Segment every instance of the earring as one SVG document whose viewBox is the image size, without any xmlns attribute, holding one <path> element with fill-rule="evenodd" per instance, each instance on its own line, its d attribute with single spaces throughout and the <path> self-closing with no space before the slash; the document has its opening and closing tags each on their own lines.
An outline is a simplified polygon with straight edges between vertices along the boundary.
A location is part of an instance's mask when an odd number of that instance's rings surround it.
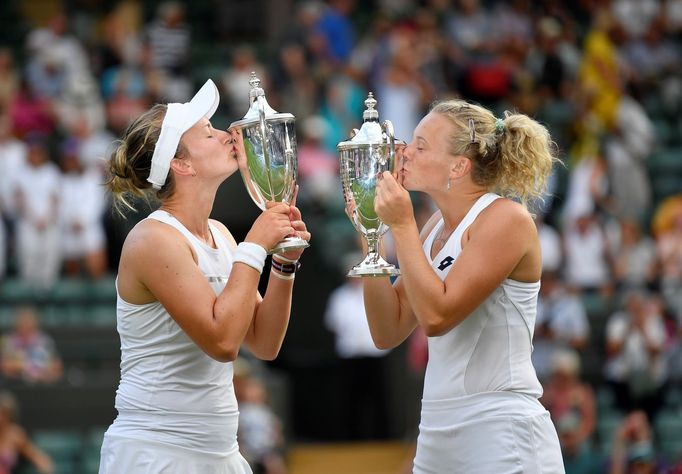
<svg viewBox="0 0 682 474">
<path fill-rule="evenodd" d="M 451 182 L 450 178 L 448 178 L 446 190 L 449 191 L 451 188 Z"/>
</svg>

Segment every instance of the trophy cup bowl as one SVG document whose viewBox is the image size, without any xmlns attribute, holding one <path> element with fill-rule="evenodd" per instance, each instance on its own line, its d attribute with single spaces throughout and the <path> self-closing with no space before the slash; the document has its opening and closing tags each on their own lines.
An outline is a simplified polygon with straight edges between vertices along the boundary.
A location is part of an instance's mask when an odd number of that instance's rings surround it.
<svg viewBox="0 0 682 474">
<path fill-rule="evenodd" d="M 400 270 L 382 258 L 379 252 L 379 241 L 383 234 L 388 230 L 388 226 L 382 222 L 375 211 L 374 204 L 377 176 L 385 171 L 394 172 L 396 160 L 400 158 L 404 143 L 395 139 L 391 122 L 387 120 L 382 123 L 378 123 L 378 115 L 373 108 L 376 103 L 371 92 L 366 102 L 368 108 L 363 115 L 366 120 L 360 130 L 353 134 L 351 140 L 337 144 L 340 161 L 340 171 L 344 198 L 350 219 L 356 229 L 367 241 L 368 251 L 363 261 L 356 265 L 349 271 L 348 276 L 357 277 L 395 276 L 400 274 Z"/>
<path fill-rule="evenodd" d="M 229 129 L 239 134 L 236 144 L 239 148 L 239 169 L 249 196 L 261 210 L 266 210 L 266 201 L 272 201 L 290 203 L 294 196 L 297 174 L 296 136 L 295 131 L 295 118 L 292 114 L 275 112 L 267 103 L 258 79 L 253 72 L 249 81 L 252 87 L 250 94 L 251 107 L 243 119 L 232 123 Z M 285 252 L 289 250 L 309 247 L 308 242 L 296 235 L 286 237 L 268 252 L 269 254 Z"/>
</svg>

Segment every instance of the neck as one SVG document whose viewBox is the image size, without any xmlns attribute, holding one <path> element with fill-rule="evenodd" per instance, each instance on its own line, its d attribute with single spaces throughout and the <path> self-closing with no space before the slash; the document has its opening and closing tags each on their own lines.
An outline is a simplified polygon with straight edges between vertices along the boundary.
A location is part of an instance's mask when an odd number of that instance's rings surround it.
<svg viewBox="0 0 682 474">
<path fill-rule="evenodd" d="M 452 232 L 463 219 L 478 199 L 489 191 L 479 188 L 471 189 L 464 189 L 460 190 L 452 189 L 448 192 L 443 193 L 439 196 L 432 196 L 438 208 L 441 212 L 444 222 L 443 232 L 448 234 Z"/>
<path fill-rule="evenodd" d="M 162 202 L 160 209 L 169 213 L 178 220 L 193 234 L 209 244 L 212 244 L 212 237 L 209 228 L 208 221 L 213 205 L 215 193 L 211 194 L 198 192 L 194 193 L 184 193 L 177 190 L 172 196 Z"/>
</svg>

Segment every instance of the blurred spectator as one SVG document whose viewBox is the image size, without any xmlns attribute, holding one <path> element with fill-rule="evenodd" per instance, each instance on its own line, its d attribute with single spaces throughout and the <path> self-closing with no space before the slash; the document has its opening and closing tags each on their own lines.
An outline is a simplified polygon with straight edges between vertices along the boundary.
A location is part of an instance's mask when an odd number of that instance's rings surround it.
<svg viewBox="0 0 682 474">
<path fill-rule="evenodd" d="M 658 18 L 660 10 L 660 2 L 656 0 L 613 0 L 611 7 L 615 19 L 624 29 L 629 38 L 636 39 L 644 35 L 650 28 L 654 21 Z"/>
<path fill-rule="evenodd" d="M 251 106 L 249 94 L 252 87 L 249 82 L 252 72 L 255 72 L 257 77 L 261 80 L 261 84 L 267 84 L 268 81 L 265 69 L 257 59 L 256 54 L 252 47 L 248 45 L 241 45 L 236 47 L 232 53 L 231 63 L 222 75 L 220 86 L 226 92 L 224 101 L 229 112 L 226 114 L 232 117 L 242 117 Z M 297 118 L 299 115 L 292 112 Z"/>
<path fill-rule="evenodd" d="M 355 440 L 362 439 L 385 439 L 388 433 L 387 390 L 385 379 L 384 357 L 388 351 L 377 349 L 372 339 L 364 309 L 363 288 L 361 278 L 347 278 L 346 282 L 331 292 L 329 297 L 324 317 L 325 325 L 334 333 L 336 353 L 341 360 L 340 374 L 345 395 L 340 420 L 344 425 L 336 427 L 343 438 Z M 352 253 L 342 260 L 346 263 L 342 268 L 349 267 L 362 261 L 360 253 Z"/>
<path fill-rule="evenodd" d="M 189 71 L 191 44 L 191 33 L 188 26 L 185 22 L 185 8 L 183 3 L 176 1 L 168 1 L 160 4 L 158 8 L 156 17 L 145 29 L 144 40 L 149 68 L 156 74 L 159 82 L 157 91 L 158 99 L 163 102 L 184 102 L 191 94 L 192 85 L 189 76 Z"/>
<path fill-rule="evenodd" d="M 51 474 L 55 472 L 55 467 L 49 456 L 44 453 L 33 444 L 24 429 L 16 424 L 17 412 L 17 404 L 15 398 L 8 391 L 0 392 L 0 474 L 9 474 L 14 473 L 20 458 L 24 458 L 34 466 L 39 474 Z"/>
<path fill-rule="evenodd" d="M 381 119 L 389 119 L 393 125 L 396 138 L 407 142 L 411 140 L 413 131 L 423 114 L 425 108 L 432 97 L 432 87 L 419 69 L 422 63 L 417 46 L 417 37 L 414 32 L 406 29 L 396 29 L 390 37 L 388 61 L 378 73 L 378 81 L 373 85 L 376 92 L 377 106 Z"/>
<path fill-rule="evenodd" d="M 13 134 L 13 130 L 11 117 L 6 114 L 0 113 L 0 165 L 2 168 L 2 173 L 0 173 L 0 209 L 5 217 L 10 217 L 14 215 L 16 211 L 15 206 L 15 200 L 13 191 L 19 170 L 26 164 L 27 148 L 24 142 L 16 138 Z"/>
<path fill-rule="evenodd" d="M 6 47 L 0 47 L 0 110 L 3 110 L 10 102 L 17 92 L 19 87 L 19 76 L 15 68 L 13 55 L 11 50 Z"/>
<path fill-rule="evenodd" d="M 622 91 L 621 70 L 619 66 L 616 47 L 612 39 L 615 28 L 613 17 L 607 9 L 602 9 L 597 12 L 592 20 L 592 25 L 584 40 L 584 54 L 579 74 L 579 79 L 581 86 L 589 98 L 588 110 L 598 118 L 602 126 L 609 129 L 613 126 L 618 105 Z"/>
<path fill-rule="evenodd" d="M 266 389 L 263 383 L 251 373 L 249 363 L 244 359 L 240 359 L 235 365 L 234 381 L 236 396 L 239 403 L 239 426 L 238 430 L 239 446 L 242 454 L 252 467 L 254 474 L 284 474 L 288 472 L 282 454 L 284 447 L 284 440 L 281 423 L 268 404 Z"/>
<path fill-rule="evenodd" d="M 662 317 L 660 306 L 644 290 L 630 290 L 625 297 L 625 307 L 611 316 L 607 322 L 606 333 L 606 344 L 607 358 L 605 366 L 605 378 L 613 390 L 618 408 L 625 412 L 640 409 L 645 411 L 652 420 L 660 407 L 662 396 L 662 389 L 667 379 L 668 374 L 664 352 L 666 341 L 666 331 Z"/>
<path fill-rule="evenodd" d="M 578 217 L 567 225 L 564 234 L 565 255 L 566 259 L 565 270 L 565 276 L 567 283 L 574 286 L 583 291 L 596 291 L 607 294 L 611 287 L 608 249 L 603 229 L 595 214 L 585 214 Z"/>
<path fill-rule="evenodd" d="M 275 77 L 275 84 L 277 104 L 276 109 L 288 111 L 298 117 L 303 118 L 313 115 L 319 107 L 319 92 L 315 74 L 308 63 L 304 46 L 298 43 L 291 42 L 280 48 L 277 59 L 277 68 Z M 247 107 L 239 111 L 239 116 L 249 108 Z"/>
<path fill-rule="evenodd" d="M 646 414 L 641 411 L 636 411 L 629 414 L 623 421 L 614 436 L 609 465 L 609 474 L 662 474 L 667 471 L 657 464 L 653 438 L 650 425 Z"/>
<path fill-rule="evenodd" d="M 60 379 L 62 375 L 62 364 L 53 339 L 40 329 L 37 312 L 31 307 L 19 307 L 16 312 L 14 329 L 2 337 L 0 365 L 4 376 L 23 380 L 30 383 L 51 383 Z"/>
<path fill-rule="evenodd" d="M 354 27 L 351 21 L 350 17 L 355 7 L 356 0 L 327 0 L 328 6 L 324 9 L 318 21 L 316 26 L 318 30 L 326 40 L 327 52 L 327 58 L 334 64 L 341 64 L 346 62 L 349 58 L 355 42 L 354 31 Z"/>
<path fill-rule="evenodd" d="M 668 198 L 661 203 L 654 216 L 652 224 L 652 231 L 656 239 L 659 260 L 661 265 L 661 282 L 663 293 L 667 303 L 673 311 L 678 320 L 678 324 L 682 325 L 682 195 L 676 195 Z"/>
<path fill-rule="evenodd" d="M 45 138 L 39 135 L 33 135 L 27 138 L 28 151 L 27 166 L 22 167 L 17 175 L 15 190 L 17 215 L 16 222 L 16 246 L 18 253 L 18 265 L 19 275 L 29 284 L 39 289 L 50 289 L 55 282 L 60 272 L 61 260 L 59 245 L 59 195 L 60 177 L 58 169 L 49 159 L 48 144 Z"/>
<path fill-rule="evenodd" d="M 543 272 L 541 284 L 533 343 L 532 361 L 539 379 L 545 381 L 551 373 L 555 355 L 567 349 L 581 350 L 587 345 L 590 329 L 585 309 L 579 295 L 569 286 L 564 283 L 555 272 Z"/>
<path fill-rule="evenodd" d="M 364 108 L 363 102 L 366 96 L 355 81 L 348 76 L 338 74 L 326 84 L 326 93 L 323 99 L 320 114 L 327 123 L 324 145 L 331 153 L 336 153 L 336 145 L 340 142 L 346 140 L 351 130 L 360 127 Z M 379 99 L 379 107 L 381 102 Z"/>
<path fill-rule="evenodd" d="M 23 77 L 18 92 L 10 103 L 8 108 L 15 134 L 19 138 L 23 138 L 30 133 L 37 134 L 48 135 L 52 133 L 56 128 L 53 105 L 48 99 L 37 96 Z"/>
<path fill-rule="evenodd" d="M 566 473 L 585 474 L 600 472 L 598 458 L 592 450 L 591 443 L 591 438 L 594 432 L 596 419 L 594 394 L 591 387 L 580 380 L 580 360 L 578 355 L 573 349 L 563 349 L 555 352 L 552 359 L 552 376 L 544 386 L 544 393 L 540 400 L 550 413 L 558 434 L 562 451 Z"/>
<path fill-rule="evenodd" d="M 298 160 L 298 169 L 300 184 L 299 194 L 301 202 L 308 201 L 320 204 L 324 206 L 333 200 L 340 200 L 342 194 L 338 192 L 341 188 L 339 170 L 338 156 L 323 148 L 322 141 L 327 132 L 327 124 L 320 116 L 310 116 L 302 121 L 302 139 L 297 148 Z"/>
<path fill-rule="evenodd" d="M 105 249 L 106 245 L 103 223 L 103 216 L 106 203 L 102 175 L 96 168 L 86 169 L 78 155 L 78 145 L 75 139 L 68 139 L 62 144 L 60 152 L 60 163 L 62 171 L 60 195 L 60 204 L 61 250 L 67 275 L 78 275 L 82 263 L 88 275 L 95 278 L 103 276 L 107 269 Z"/>
<path fill-rule="evenodd" d="M 105 172 L 106 160 L 112 151 L 116 137 L 106 128 L 93 129 L 92 125 L 84 116 L 80 120 L 75 121 L 70 131 L 72 139 L 76 141 L 77 145 L 77 155 L 80 162 L 85 169 L 95 171 L 103 176 Z"/>
<path fill-rule="evenodd" d="M 656 284 L 658 265 L 655 243 L 647 235 L 643 235 L 639 223 L 632 219 L 620 219 L 618 240 L 615 244 L 612 253 L 614 257 L 614 276 L 616 285 L 622 287 L 652 287 Z"/>
<path fill-rule="evenodd" d="M 613 133 L 606 138 L 603 148 L 604 157 L 607 163 L 610 202 L 609 206 L 616 215 L 633 219 L 643 219 L 651 204 L 651 192 L 649 180 L 643 161 L 649 156 L 654 145 L 654 138 L 653 125 L 641 105 L 629 96 L 623 96 L 620 101 L 616 113 Z"/>
</svg>

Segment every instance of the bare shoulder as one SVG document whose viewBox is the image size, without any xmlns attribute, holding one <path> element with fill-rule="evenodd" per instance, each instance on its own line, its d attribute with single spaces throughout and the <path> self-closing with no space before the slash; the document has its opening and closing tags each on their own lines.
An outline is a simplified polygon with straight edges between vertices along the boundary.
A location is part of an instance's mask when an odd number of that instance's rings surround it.
<svg viewBox="0 0 682 474">
<path fill-rule="evenodd" d="M 484 228 L 490 230 L 509 231 L 527 233 L 534 235 L 537 233 L 535 224 L 533 219 L 526 207 L 517 202 L 507 198 L 498 198 L 485 209 L 481 213 L 472 226 L 472 230 L 479 228 Z"/>
<path fill-rule="evenodd" d="M 237 243 L 233 236 L 226 226 L 221 222 L 217 220 L 213 219 L 208 220 L 217 227 L 219 231 L 236 247 Z"/>
<path fill-rule="evenodd" d="M 162 249 L 165 250 L 171 248 L 184 247 L 191 251 L 191 247 L 181 233 L 169 225 L 153 219 L 145 219 L 137 224 L 129 233 L 124 242 L 122 253 L 122 258 L 130 257 L 136 260 L 140 259 L 144 260 L 165 254 L 158 250 Z"/>
</svg>

